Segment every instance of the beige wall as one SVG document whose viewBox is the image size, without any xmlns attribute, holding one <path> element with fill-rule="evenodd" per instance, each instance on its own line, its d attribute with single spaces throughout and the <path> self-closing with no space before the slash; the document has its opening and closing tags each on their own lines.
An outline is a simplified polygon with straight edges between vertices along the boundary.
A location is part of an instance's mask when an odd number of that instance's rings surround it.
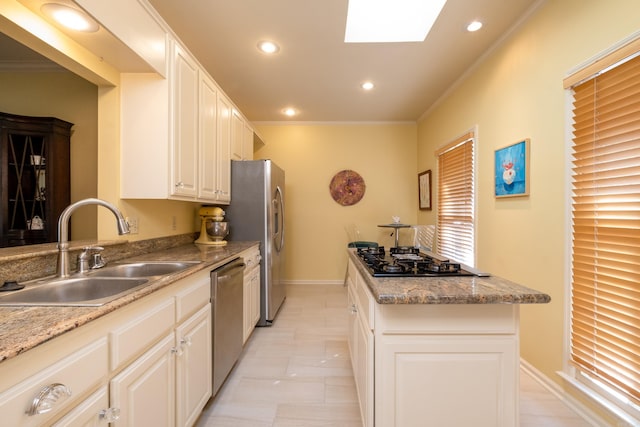
<svg viewBox="0 0 640 427">
<path fill-rule="evenodd" d="M 521 356 L 555 381 L 562 382 L 555 372 L 563 369 L 563 341 L 566 312 L 565 295 L 567 291 L 566 271 L 569 260 L 566 250 L 570 237 L 566 206 L 568 162 L 565 137 L 568 133 L 566 95 L 561 81 L 570 70 L 640 29 L 638 18 L 640 10 L 637 0 L 618 0 L 605 2 L 597 0 L 564 0 L 545 2 L 534 14 L 480 65 L 418 124 L 418 155 L 420 168 L 434 165 L 434 149 L 474 126 L 478 128 L 477 246 L 478 266 L 493 273 L 548 293 L 553 297 L 549 305 L 523 306 L 521 312 Z M 531 138 L 531 190 L 529 197 L 496 200 L 493 195 L 493 178 L 492 174 L 494 150 L 513 143 L 524 138 Z"/>
<path fill-rule="evenodd" d="M 97 142 L 98 124 L 97 120 L 98 102 L 98 90 L 95 85 L 69 72 L 64 71 L 54 72 L 32 72 L 0 72 L 0 111 L 18 115 L 54 117 L 73 123 L 71 141 L 71 201 L 89 197 L 95 197 L 97 193 Z M 88 209 L 82 209 L 75 215 L 72 225 L 72 234 L 74 239 L 96 238 L 96 216 Z"/>
<path fill-rule="evenodd" d="M 343 281 L 345 272 L 347 236 L 344 227 L 350 223 L 357 223 L 363 238 L 388 245 L 392 242 L 387 229 L 382 230 L 376 225 L 391 222 L 391 216 L 399 215 L 403 222 L 414 223 L 416 218 L 417 202 L 416 145 L 416 124 L 406 124 L 257 125 L 258 130 L 267 143 L 254 154 L 256 158 L 270 158 L 286 171 L 286 208 L 285 227 L 286 263 L 285 280 L 297 282 L 314 282 Z M 366 191 L 362 201 L 352 206 L 341 206 L 332 199 L 329 192 L 329 184 L 334 174 L 344 169 L 352 169 L 365 179 Z"/>
</svg>

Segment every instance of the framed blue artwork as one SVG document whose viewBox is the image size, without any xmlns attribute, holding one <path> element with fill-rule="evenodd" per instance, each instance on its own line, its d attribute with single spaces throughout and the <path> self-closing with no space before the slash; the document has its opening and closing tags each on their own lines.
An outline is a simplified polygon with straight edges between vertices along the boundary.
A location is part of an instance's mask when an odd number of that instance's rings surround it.
<svg viewBox="0 0 640 427">
<path fill-rule="evenodd" d="M 529 188 L 530 184 L 529 173 L 529 165 L 530 139 L 523 140 L 495 151 L 494 160 L 494 172 L 495 194 L 495 198 L 525 196 L 529 195 Z"/>
</svg>

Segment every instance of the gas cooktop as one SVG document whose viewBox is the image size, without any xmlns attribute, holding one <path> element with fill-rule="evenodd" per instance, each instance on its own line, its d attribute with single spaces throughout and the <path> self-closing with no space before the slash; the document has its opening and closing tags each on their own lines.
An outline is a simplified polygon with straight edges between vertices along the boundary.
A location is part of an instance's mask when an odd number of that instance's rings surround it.
<svg viewBox="0 0 640 427">
<path fill-rule="evenodd" d="M 392 247 L 387 254 L 384 247 L 381 246 L 376 248 L 361 248 L 357 249 L 357 255 L 360 260 L 366 267 L 372 276 L 377 277 L 432 277 L 455 276 L 474 276 L 478 274 L 466 270 L 462 268 L 460 263 L 453 262 L 434 256 L 430 256 L 420 252 L 418 248 L 412 247 Z"/>
</svg>

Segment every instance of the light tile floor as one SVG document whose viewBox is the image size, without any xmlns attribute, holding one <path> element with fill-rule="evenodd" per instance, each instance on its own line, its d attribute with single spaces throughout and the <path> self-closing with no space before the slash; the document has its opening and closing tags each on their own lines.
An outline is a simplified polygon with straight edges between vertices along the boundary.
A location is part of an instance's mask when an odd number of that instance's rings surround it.
<svg viewBox="0 0 640 427">
<path fill-rule="evenodd" d="M 214 400 L 210 401 L 197 423 L 197 427 L 339 427 L 360 427 L 361 423 L 347 345 L 347 331 L 346 288 L 334 285 L 298 285 L 288 287 L 287 298 L 272 327 L 256 329 L 248 341 L 239 362 Z M 523 373 L 521 377 L 521 427 L 589 427 L 588 423 L 582 420 L 529 376 Z"/>
</svg>

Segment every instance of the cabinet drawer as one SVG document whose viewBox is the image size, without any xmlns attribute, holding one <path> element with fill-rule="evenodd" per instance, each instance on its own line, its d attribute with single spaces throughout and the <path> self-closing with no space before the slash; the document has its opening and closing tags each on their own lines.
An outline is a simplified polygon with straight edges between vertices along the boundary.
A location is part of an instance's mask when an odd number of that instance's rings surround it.
<svg viewBox="0 0 640 427">
<path fill-rule="evenodd" d="M 180 292 L 176 296 L 176 315 L 177 323 L 181 322 L 188 317 L 210 302 L 211 283 L 210 272 L 208 271 L 202 271 L 193 276 L 193 284 Z"/>
<path fill-rule="evenodd" d="M 51 426 L 54 427 L 87 427 L 100 425 L 101 421 L 106 426 L 106 420 L 101 416 L 101 412 L 106 410 L 109 406 L 107 387 L 103 386 L 98 391 L 82 402 L 75 408 Z"/>
<path fill-rule="evenodd" d="M 2 425 L 13 426 L 38 426 L 43 425 L 54 416 L 59 415 L 66 409 L 70 408 L 73 403 L 77 404 L 79 399 L 88 393 L 108 376 L 108 346 L 106 338 L 101 338 L 53 364 L 44 370 L 8 389 L 0 395 L 0 417 Z M 32 415 L 28 414 L 34 400 L 40 393 L 43 388 L 54 384 L 62 384 L 70 390 L 71 395 L 65 398 L 60 397 L 48 412 Z"/>
<path fill-rule="evenodd" d="M 260 265 L 261 257 L 260 252 L 258 248 L 250 249 L 246 251 L 241 255 L 246 265 L 245 272 L 246 272 Z"/>
<path fill-rule="evenodd" d="M 175 323 L 175 305 L 174 298 L 169 298 L 146 312 L 143 315 L 134 317 L 123 323 L 122 326 L 110 332 L 111 344 L 111 369 L 116 370 L 137 355 L 141 354 L 142 352 L 168 333 L 173 327 Z"/>
</svg>

